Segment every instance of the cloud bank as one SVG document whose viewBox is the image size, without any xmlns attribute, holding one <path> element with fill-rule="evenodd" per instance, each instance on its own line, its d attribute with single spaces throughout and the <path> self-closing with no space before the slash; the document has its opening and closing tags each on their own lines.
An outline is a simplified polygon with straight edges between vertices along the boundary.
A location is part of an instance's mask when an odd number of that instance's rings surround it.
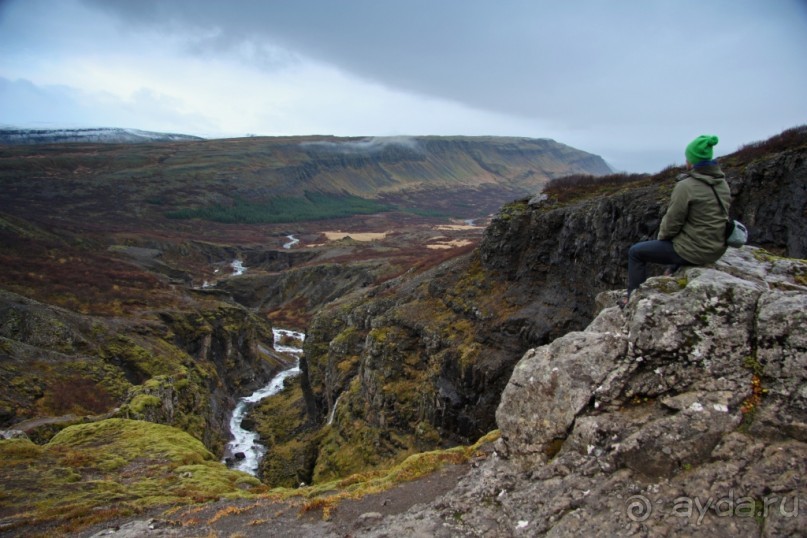
<svg viewBox="0 0 807 538">
<path fill-rule="evenodd" d="M 799 0 L 757 1 L 596 1 L 554 2 L 519 0 L 417 0 L 381 2 L 370 0 L 272 2 L 192 0 L 120 0 L 11 0 L 0 7 L 0 123 L 68 122 L 169 131 L 208 136 L 336 134 L 345 136 L 444 135 L 505 135 L 550 138 L 604 156 L 617 170 L 652 171 L 683 160 L 683 146 L 697 134 L 714 133 L 720 136 L 719 154 L 807 121 L 807 72 L 802 65 L 807 49 L 807 4 Z"/>
</svg>

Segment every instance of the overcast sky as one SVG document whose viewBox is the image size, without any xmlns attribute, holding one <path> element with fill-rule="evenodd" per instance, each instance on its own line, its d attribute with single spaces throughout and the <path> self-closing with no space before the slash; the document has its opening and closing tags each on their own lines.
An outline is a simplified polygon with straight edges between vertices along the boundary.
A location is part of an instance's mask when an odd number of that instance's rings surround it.
<svg viewBox="0 0 807 538">
<path fill-rule="evenodd" d="M 122 127 L 220 137 L 256 135 L 334 134 L 342 136 L 437 135 L 503 135 L 548 138 L 603 156 L 617 171 L 654 172 L 668 165 L 684 163 L 683 148 L 695 135 L 718 134 L 718 155 L 807 122 L 807 0 L 25 0 L 0 0 L 0 125 L 27 127 Z"/>
</svg>

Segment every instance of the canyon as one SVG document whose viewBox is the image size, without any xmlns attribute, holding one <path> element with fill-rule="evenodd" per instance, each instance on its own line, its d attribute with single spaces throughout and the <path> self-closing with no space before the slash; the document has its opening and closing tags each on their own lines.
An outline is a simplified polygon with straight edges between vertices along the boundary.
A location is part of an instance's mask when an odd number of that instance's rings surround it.
<svg viewBox="0 0 807 538">
<path fill-rule="evenodd" d="M 569 508 L 548 509 L 542 524 L 521 514 L 540 493 L 515 479 L 524 464 L 546 488 L 560 465 L 574 466 L 582 445 L 617 470 L 670 477 L 696 462 L 684 453 L 672 463 L 660 456 L 636 468 L 630 443 L 616 451 L 572 423 L 533 424 L 529 414 L 571 413 L 580 426 L 598 420 L 597 412 L 531 394 L 511 397 L 521 366 L 568 347 L 586 348 L 572 339 L 597 318 L 591 331 L 619 341 L 620 324 L 607 303 L 607 292 L 624 287 L 627 247 L 655 234 L 678 171 L 674 167 L 653 175 L 591 177 L 574 189 L 553 188 L 552 177 L 579 173 L 580 154 L 564 172 L 528 173 L 510 138 L 484 159 L 473 151 L 481 141 L 457 141 L 465 156 L 452 160 L 453 171 L 476 162 L 474 181 L 452 176 L 428 187 L 406 182 L 394 174 L 343 191 L 344 174 L 337 182 L 330 171 L 379 166 L 377 159 L 358 154 L 360 148 L 382 152 L 384 165 L 412 171 L 422 157 L 398 140 L 378 150 L 371 140 L 351 141 L 351 151 L 317 165 L 283 163 L 277 182 L 325 177 L 331 200 L 353 200 L 372 186 L 375 210 L 346 220 L 259 224 L 170 217 L 180 199 L 193 209 L 217 207 L 228 191 L 260 196 L 257 179 L 235 184 L 219 172 L 245 158 L 221 149 L 234 142 L 199 143 L 223 168 L 196 171 L 181 147 L 146 146 L 120 166 L 125 150 L 118 146 L 4 150 L 2 220 L 3 260 L 1 326 L 4 391 L 0 411 L 4 429 L 27 424 L 23 438 L 3 442 L 7 494 L 2 522 L 8 530 L 23 530 L 20 491 L 67 491 L 76 483 L 96 492 L 37 513 L 41 526 L 67 525 L 63 507 L 76 510 L 69 523 L 80 527 L 99 522 L 88 515 L 120 473 L 160 476 L 164 504 L 227 498 L 270 499 L 270 485 L 318 497 L 300 483 L 340 489 L 350 477 L 403 465 L 424 454 L 452 454 L 499 429 L 501 440 L 452 497 L 419 512 L 388 519 L 366 532 L 380 535 L 405 528 L 473 535 L 480 528 L 507 537 L 530 525 L 546 533 Z M 804 267 L 778 258 L 806 258 L 807 134 L 800 127 L 720 159 L 733 192 L 732 215 L 748 225 L 754 247 L 736 259 L 744 274 L 722 265 L 713 270 L 802 296 Z M 707 389 L 673 383 L 660 393 L 646 388 L 647 368 L 626 371 L 604 400 L 609 413 L 646 403 L 645 423 L 601 426 L 628 440 L 634 430 L 694 403 L 727 407 L 726 426 L 709 439 L 744 434 L 735 423 L 742 403 L 753 395 L 752 375 L 766 387 L 778 387 L 783 377 L 762 363 L 734 369 L 732 396 L 718 402 L 699 394 L 684 402 L 680 395 Z M 227 418 L 236 397 L 249 394 L 292 360 L 272 347 L 272 326 L 306 329 L 301 374 L 249 415 L 272 457 L 263 459 L 257 480 L 218 464 L 226 440 Z M 690 271 L 659 282 L 651 303 L 636 303 L 627 313 L 639 332 L 665 294 L 684 297 L 698 291 L 703 274 Z M 124 517 L 160 503 L 149 493 L 116 485 L 116 501 L 106 517 Z M 787 402 L 793 451 L 801 450 L 798 379 L 759 407 Z M 166 435 L 158 426 L 178 432 L 170 449 L 162 440 L 114 459 L 117 439 Z M 802 357 L 797 323 L 787 329 L 786 354 Z M 239 169 L 238 178 L 258 178 L 271 161 L 264 155 L 250 167 Z M 514 399 L 549 406 L 539 412 L 506 406 Z M 450 141 L 426 139 L 430 162 Z M 105 448 L 84 461 L 78 456 L 89 442 Z M 544 376 L 554 363 L 544 357 L 530 376 Z M 165 197 L 174 174 L 180 175 L 177 199 Z M 512 505 L 489 493 L 496 490 L 515 492 Z M 313 151 L 330 153 L 332 140 L 317 140 Z M 623 353 L 602 368 L 621 372 Z M 650 366 L 663 368 L 671 359 L 659 352 Z M 576 398 L 579 378 L 559 392 Z M 235 259 L 246 269 L 240 276 L 228 274 Z M 722 276 L 721 291 L 742 285 Z M 317 206 L 299 184 L 296 196 Z M 538 442 L 522 434 L 532 430 L 544 433 Z M 265 140 L 245 140 L 251 153 Z M 567 375 L 594 368 L 573 364 Z M 725 292 L 713 308 L 726 308 Z M 733 350 L 724 360 L 743 360 Z M 291 234 L 301 242 L 285 248 Z M 414 211 L 424 199 L 436 202 Z M 121 159 L 100 158 L 107 151 Z"/>
</svg>

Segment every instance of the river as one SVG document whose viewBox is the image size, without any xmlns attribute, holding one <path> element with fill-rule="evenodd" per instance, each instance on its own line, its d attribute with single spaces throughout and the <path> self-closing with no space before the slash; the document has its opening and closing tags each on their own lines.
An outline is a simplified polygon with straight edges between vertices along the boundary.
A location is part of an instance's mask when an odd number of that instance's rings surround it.
<svg viewBox="0 0 807 538">
<path fill-rule="evenodd" d="M 284 244 L 283 248 L 287 249 L 291 249 L 294 246 L 300 242 L 300 240 L 293 235 L 287 235 L 286 237 L 290 240 Z"/>
<path fill-rule="evenodd" d="M 303 342 L 306 334 L 283 329 L 273 329 L 275 343 L 274 347 L 275 351 L 290 354 L 296 358 L 294 366 L 280 372 L 265 386 L 259 389 L 250 395 L 239 399 L 229 422 L 231 434 L 233 438 L 226 446 L 224 462 L 231 461 L 230 466 L 235 469 L 243 471 L 253 475 L 257 475 L 259 465 L 266 452 L 266 447 L 258 443 L 258 434 L 241 427 L 241 423 L 252 407 L 258 402 L 265 398 L 276 394 L 282 389 L 285 379 L 300 374 L 299 361 L 303 349 L 276 343 L 286 336 Z M 245 457 L 240 459 L 240 453 Z"/>
</svg>

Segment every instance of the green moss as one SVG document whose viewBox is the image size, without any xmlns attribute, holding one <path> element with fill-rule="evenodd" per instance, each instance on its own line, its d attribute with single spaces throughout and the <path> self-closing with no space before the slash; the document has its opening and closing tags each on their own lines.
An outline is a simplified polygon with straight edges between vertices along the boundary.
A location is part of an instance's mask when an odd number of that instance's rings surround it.
<svg viewBox="0 0 807 538">
<path fill-rule="evenodd" d="M 254 498 L 267 495 L 267 488 L 253 477 L 227 468 L 216 461 L 198 440 L 175 428 L 139 421 L 113 419 L 66 428 L 44 447 L 23 439 L 0 441 L 0 479 L 4 486 L 1 493 L 6 529 L 46 525 L 54 535 L 74 532 L 114 517 L 128 517 L 156 507 L 173 507 L 223 498 Z M 340 501 L 383 491 L 404 481 L 415 479 L 451 463 L 461 463 L 476 455 L 482 445 L 494 442 L 499 432 L 492 432 L 473 445 L 412 455 L 390 468 L 351 475 L 347 478 L 299 489 L 275 489 L 269 496 L 279 499 L 300 496 L 308 499 L 304 509 L 322 508 L 325 516 Z"/>
<path fill-rule="evenodd" d="M 390 341 L 390 337 L 394 329 L 390 327 L 380 327 L 374 329 L 370 331 L 370 338 L 378 345 L 383 345 Z"/>
<path fill-rule="evenodd" d="M 42 454 L 43 448 L 27 439 L 12 439 L 4 440 L 0 440 L 0 453 L 9 461 L 27 462 L 36 459 Z"/>
<path fill-rule="evenodd" d="M 347 327 L 331 340 L 330 345 L 333 347 L 340 347 L 338 348 L 355 345 L 357 337 L 359 337 L 359 330 L 355 327 Z"/>
<path fill-rule="evenodd" d="M 280 445 L 275 446 L 270 450 L 271 457 L 265 459 L 261 467 L 261 476 L 264 483 L 274 487 L 296 488 L 301 484 L 307 484 L 311 482 L 311 476 L 318 450 L 319 440 L 319 434 L 312 432 L 287 441 Z"/>
<path fill-rule="evenodd" d="M 410 455 L 388 468 L 367 471 L 332 481 L 323 482 L 313 487 L 300 489 L 295 494 L 309 498 L 303 510 L 322 509 L 324 518 L 328 518 L 331 510 L 340 502 L 346 499 L 357 499 L 369 494 L 378 493 L 389 489 L 401 483 L 419 478 L 435 471 L 448 464 L 459 464 L 479 455 L 482 448 L 491 444 L 499 438 L 499 431 L 495 430 L 480 438 L 474 445 L 453 447 L 449 449 L 424 452 Z"/>
<path fill-rule="evenodd" d="M 137 394 L 129 403 L 129 408 L 133 413 L 142 415 L 150 409 L 155 409 L 161 407 L 161 400 L 155 396 L 147 394 Z"/>
<path fill-rule="evenodd" d="M 385 432 L 373 427 L 362 421 L 354 421 L 340 425 L 341 430 L 335 428 L 328 430 L 320 444 L 319 453 L 313 475 L 314 483 L 325 482 L 357 473 L 377 468 L 384 464 L 393 463 L 390 452 L 384 453 L 382 446 L 385 442 Z"/>
<path fill-rule="evenodd" d="M 743 366 L 750 371 L 758 376 L 761 376 L 763 372 L 763 366 L 758 360 L 755 356 L 750 355 L 743 358 Z"/>
<path fill-rule="evenodd" d="M 0 441 L 0 480 L 3 484 L 4 521 L 12 525 L 50 524 L 55 534 L 72 531 L 106 518 L 139 512 L 147 508 L 177 503 L 189 503 L 223 497 L 244 497 L 263 490 L 253 477 L 227 469 L 198 440 L 175 428 L 147 422 L 117 419 L 66 427 L 44 446 L 37 446 L 27 440 Z"/>
<path fill-rule="evenodd" d="M 481 344 L 474 342 L 468 345 L 464 344 L 459 346 L 458 350 L 460 354 L 459 363 L 463 370 L 476 363 L 482 350 Z"/>
<path fill-rule="evenodd" d="M 120 417 L 162 423 L 182 429 L 197 438 L 205 441 L 212 450 L 220 450 L 224 442 L 218 436 L 214 436 L 208 423 L 211 419 L 211 403 L 205 381 L 206 376 L 197 367 L 180 373 L 175 376 L 158 376 L 130 389 L 128 403 L 121 406 L 116 414 Z M 167 401 L 171 401 L 170 407 L 163 404 Z"/>
<path fill-rule="evenodd" d="M 507 221 L 521 216 L 525 214 L 529 211 L 528 199 L 521 199 L 504 205 L 500 210 L 497 217 L 502 220 Z"/>
<path fill-rule="evenodd" d="M 318 448 L 320 433 L 306 426 L 307 420 L 305 404 L 299 377 L 285 381 L 284 389 L 277 394 L 262 400 L 249 415 L 256 423 L 256 430 L 271 457 L 264 458 L 261 464 L 260 474 L 264 482 L 272 486 L 296 487 L 302 482 L 309 483 Z"/>
<path fill-rule="evenodd" d="M 756 260 L 765 263 L 769 263 L 784 259 L 783 257 L 777 256 L 763 249 L 759 248 L 752 250 L 752 254 Z"/>
<path fill-rule="evenodd" d="M 433 446 L 437 446 L 442 440 L 440 435 L 436 428 L 426 421 L 420 421 L 415 428 L 415 435 L 423 443 Z"/>
<path fill-rule="evenodd" d="M 361 357 L 358 355 L 349 355 L 344 357 L 337 363 L 336 367 L 340 374 L 343 378 L 357 371 L 361 360 Z"/>
<path fill-rule="evenodd" d="M 668 294 L 675 293 L 686 287 L 687 281 L 686 277 L 677 279 L 666 277 L 658 277 L 648 281 L 644 285 L 658 292 Z"/>
<path fill-rule="evenodd" d="M 103 356 L 109 359 L 122 364 L 126 369 L 136 372 L 144 378 L 174 373 L 178 366 L 177 357 L 164 356 L 158 355 L 137 343 L 131 338 L 120 334 L 115 340 L 107 345 L 103 351 Z M 171 351 L 177 352 L 176 348 Z"/>
<path fill-rule="evenodd" d="M 90 444 L 110 445 L 118 449 L 114 452 L 121 457 L 133 458 L 143 453 L 158 454 L 167 461 L 178 462 L 185 462 L 189 459 L 196 462 L 213 459 L 212 455 L 201 442 L 178 429 L 154 423 L 121 419 L 111 419 L 67 428 L 54 437 L 48 445 L 52 447 L 59 446 L 77 448 Z M 108 455 L 98 452 L 96 458 L 102 459 Z"/>
</svg>

